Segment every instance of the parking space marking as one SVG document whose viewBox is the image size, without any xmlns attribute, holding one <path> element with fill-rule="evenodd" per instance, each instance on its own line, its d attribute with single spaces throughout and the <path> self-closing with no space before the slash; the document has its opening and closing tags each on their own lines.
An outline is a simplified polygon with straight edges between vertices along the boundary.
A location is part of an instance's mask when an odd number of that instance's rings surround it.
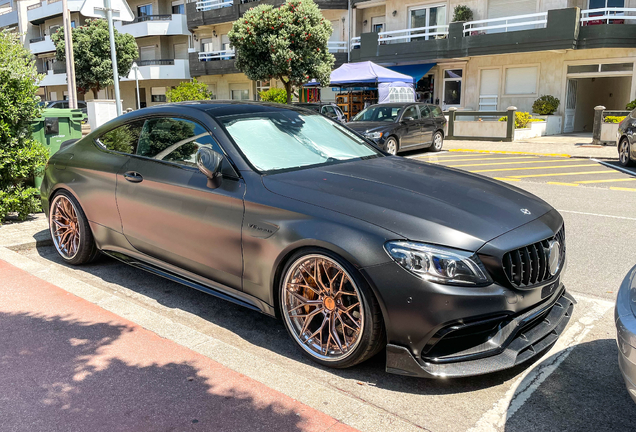
<svg viewBox="0 0 636 432">
<path fill-rule="evenodd" d="M 518 175 L 510 176 L 516 178 L 524 178 L 539 177 L 562 176 L 578 175 L 601 174 L 608 174 L 613 173 L 612 170 L 607 170 L 603 171 L 586 171 L 580 172 L 560 173 L 540 174 Z"/>
<path fill-rule="evenodd" d="M 570 324 L 569 328 L 563 333 L 556 343 L 540 360 L 525 371 L 516 379 L 511 387 L 501 399 L 492 406 L 468 432 L 495 432 L 504 427 L 507 420 L 512 417 L 515 413 L 530 397 L 534 392 L 563 362 L 569 355 L 576 345 L 580 344 L 595 325 L 598 320 L 613 307 L 613 303 L 584 296 L 577 295 L 575 296 L 579 301 L 579 308 L 586 302 L 587 312 L 576 323 Z"/>
<path fill-rule="evenodd" d="M 535 167 L 517 168 L 505 168 L 485 170 L 471 170 L 468 172 L 477 173 L 491 172 L 502 171 L 506 171 L 529 170 L 553 169 L 562 168 L 586 167 L 595 166 L 598 164 L 594 163 L 592 164 L 566 165 L 550 166 Z"/>
<path fill-rule="evenodd" d="M 636 221 L 636 218 L 621 216 L 609 215 L 593 213 L 583 212 L 578 211 L 562 210 L 557 210 L 562 213 L 569 213 L 583 215 L 592 216 L 603 217 L 619 219 Z"/>
<path fill-rule="evenodd" d="M 480 157 L 471 159 L 463 157 L 468 157 L 472 155 L 463 155 L 464 156 L 456 156 L 453 158 L 444 158 L 442 159 L 436 156 L 428 156 L 428 160 L 425 156 L 418 158 L 421 160 L 425 160 L 439 162 L 450 162 L 475 161 L 488 160 L 492 161 L 505 160 L 534 159 L 539 159 L 536 157 L 531 156 L 507 157 L 503 157 L 496 155 L 492 157 Z M 474 156 L 484 156 L 482 155 L 473 155 Z"/>
<path fill-rule="evenodd" d="M 613 169 L 616 170 L 620 171 L 624 173 L 632 176 L 636 175 L 636 172 L 613 164 L 611 164 L 605 161 L 592 158 L 591 160 L 592 160 L 598 163 Z"/>
<path fill-rule="evenodd" d="M 575 159 L 569 159 L 567 160 L 558 160 L 544 161 L 542 160 L 526 161 L 505 162 L 487 163 L 471 164 L 445 165 L 451 167 L 463 167 L 486 166 L 504 165 L 525 164 L 548 163 L 555 163 L 580 162 Z"/>
<path fill-rule="evenodd" d="M 539 156 L 554 157 L 562 157 L 569 158 L 572 156 L 568 154 L 553 154 L 539 153 L 516 151 L 496 151 L 486 150 L 464 149 L 450 149 L 449 152 L 462 152 L 477 153 L 498 154 L 502 154 L 525 155 Z"/>
<path fill-rule="evenodd" d="M 518 179 L 502 177 L 493 177 L 493 179 L 503 181 L 521 181 Z"/>
<path fill-rule="evenodd" d="M 611 190 L 628 191 L 632 191 L 636 192 L 636 188 L 632 188 L 616 187 L 612 187 L 608 188 Z"/>
<path fill-rule="evenodd" d="M 579 186 L 579 184 L 575 183 L 557 182 L 547 182 L 547 184 L 557 185 L 570 186 Z"/>
<path fill-rule="evenodd" d="M 632 181 L 636 181 L 636 178 L 621 178 L 617 179 L 613 179 L 593 180 L 577 181 L 574 183 L 581 184 L 589 184 L 598 183 L 617 182 Z"/>
</svg>

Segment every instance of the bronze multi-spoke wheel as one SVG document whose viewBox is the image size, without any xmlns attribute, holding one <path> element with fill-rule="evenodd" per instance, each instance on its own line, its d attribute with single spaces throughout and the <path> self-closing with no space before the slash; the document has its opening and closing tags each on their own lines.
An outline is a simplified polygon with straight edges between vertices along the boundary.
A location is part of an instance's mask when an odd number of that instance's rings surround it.
<svg viewBox="0 0 636 432">
<path fill-rule="evenodd" d="M 364 360 L 377 352 L 382 328 L 378 305 L 369 290 L 362 284 L 336 258 L 324 254 L 310 253 L 293 259 L 286 269 L 281 285 L 281 307 L 286 326 L 294 340 L 310 357 L 324 364 L 337 367 L 347 367 Z"/>
<path fill-rule="evenodd" d="M 630 156 L 630 146 L 629 142 L 627 138 L 623 138 L 619 144 L 619 160 L 622 166 L 628 167 L 629 166 L 634 166 Z"/>
<path fill-rule="evenodd" d="M 91 261 L 97 256 L 98 252 L 93 239 L 88 222 L 81 208 L 75 199 L 68 192 L 59 192 L 53 198 L 50 205 L 49 216 L 49 221 L 50 231 L 54 246 L 61 257 L 66 261 L 72 264 L 83 264 Z"/>
</svg>

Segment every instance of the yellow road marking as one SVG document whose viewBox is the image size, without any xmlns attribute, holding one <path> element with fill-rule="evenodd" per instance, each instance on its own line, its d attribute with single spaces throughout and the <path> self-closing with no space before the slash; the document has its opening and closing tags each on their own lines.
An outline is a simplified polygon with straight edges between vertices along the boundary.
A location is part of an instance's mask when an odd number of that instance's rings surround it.
<svg viewBox="0 0 636 432">
<path fill-rule="evenodd" d="M 630 191 L 636 192 L 636 188 L 632 188 L 614 187 L 610 187 L 610 190 Z"/>
<path fill-rule="evenodd" d="M 504 177 L 493 177 L 494 179 L 502 181 L 521 181 L 518 179 L 508 178 Z"/>
<path fill-rule="evenodd" d="M 507 171 L 530 170 L 553 169 L 562 168 L 585 167 L 594 166 L 598 166 L 598 164 L 594 163 L 593 164 L 589 164 L 569 165 L 571 166 L 565 165 L 553 166 L 541 167 L 519 168 L 504 168 L 498 169 L 478 170 L 474 170 L 468 171 L 474 173 L 478 173 L 498 171 Z"/>
<path fill-rule="evenodd" d="M 519 178 L 543 177 L 556 176 L 562 176 L 577 175 L 598 174 L 602 174 L 615 173 L 615 170 L 608 170 L 606 171 L 591 171 L 581 172 L 559 173 L 541 174 L 519 175 L 512 176 L 510 177 Z"/>
<path fill-rule="evenodd" d="M 614 179 L 594 180 L 582 181 L 578 181 L 575 183 L 584 184 L 598 183 L 615 182 L 632 181 L 636 181 L 636 178 L 622 178 L 618 179 Z"/>
<path fill-rule="evenodd" d="M 535 159 L 538 157 L 528 156 L 506 157 L 507 156 L 502 157 L 498 155 L 492 155 L 495 157 L 485 157 L 469 159 L 443 159 L 437 160 L 437 157 L 431 156 L 428 160 L 423 157 L 418 157 L 417 159 L 428 161 L 451 162 L 473 161 L 484 160 L 490 160 L 494 161 L 501 160 L 507 160 L 530 159 Z M 476 156 L 484 156 L 480 154 L 481 155 L 473 155 Z"/>
<path fill-rule="evenodd" d="M 537 153 L 527 152 L 505 151 L 495 151 L 485 150 L 463 149 L 449 149 L 448 152 L 463 152 L 482 153 L 505 154 L 531 155 L 540 156 L 564 157 L 572 157 L 568 154 L 553 154 Z"/>
<path fill-rule="evenodd" d="M 575 183 L 556 182 L 547 182 L 547 184 L 559 185 L 572 186 L 579 186 L 579 184 Z"/>
<path fill-rule="evenodd" d="M 538 160 L 540 161 L 526 161 L 506 162 L 488 163 L 470 164 L 448 165 L 446 166 L 453 167 L 461 167 L 484 166 L 504 165 L 517 164 L 525 164 L 548 163 L 555 163 L 580 162 L 579 160 L 573 159 L 569 159 L 565 160 L 558 160 L 544 161 Z"/>
</svg>

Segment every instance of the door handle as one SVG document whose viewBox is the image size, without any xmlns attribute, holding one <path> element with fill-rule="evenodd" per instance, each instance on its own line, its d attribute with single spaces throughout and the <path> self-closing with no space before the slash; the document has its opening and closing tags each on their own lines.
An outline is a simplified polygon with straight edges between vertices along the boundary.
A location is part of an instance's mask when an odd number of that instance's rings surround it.
<svg viewBox="0 0 636 432">
<path fill-rule="evenodd" d="M 123 174 L 123 175 L 126 180 L 130 182 L 137 183 L 141 182 L 144 178 L 138 173 L 133 171 L 129 171 Z"/>
</svg>

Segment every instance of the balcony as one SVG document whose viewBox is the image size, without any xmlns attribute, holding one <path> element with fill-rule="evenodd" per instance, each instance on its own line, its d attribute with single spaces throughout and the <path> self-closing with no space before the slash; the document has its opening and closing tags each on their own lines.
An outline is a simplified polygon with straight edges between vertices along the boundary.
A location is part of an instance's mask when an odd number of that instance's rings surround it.
<svg viewBox="0 0 636 432">
<path fill-rule="evenodd" d="M 37 71 L 44 74 L 44 78 L 40 81 L 39 86 L 48 86 L 67 85 L 66 73 L 65 64 L 61 62 L 60 66 L 55 65 L 53 70 L 51 69 L 44 71 L 39 70 Z"/>
<path fill-rule="evenodd" d="M 167 80 L 171 79 L 178 80 L 186 80 L 190 79 L 189 61 L 185 59 L 158 59 L 154 60 L 140 60 L 136 62 L 139 68 L 138 75 L 138 80 Z M 122 81 L 126 81 L 135 80 L 135 72 L 131 70 L 128 77 L 120 79 Z"/>
<path fill-rule="evenodd" d="M 579 25 L 579 8 L 574 8 L 551 10 L 545 13 L 521 15 L 462 23 L 452 23 L 448 26 L 425 27 L 413 29 L 396 30 L 377 33 L 366 33 L 352 39 L 351 62 L 371 60 L 375 62 L 420 61 L 475 56 L 576 48 Z"/>
<path fill-rule="evenodd" d="M 115 21 L 115 28 L 122 33 L 128 33 L 134 36 L 135 38 L 149 36 L 163 36 L 186 35 L 190 34 L 187 27 L 187 19 L 185 14 L 169 14 L 165 15 L 150 15 L 138 17 L 133 22 L 127 22 Z"/>
<path fill-rule="evenodd" d="M 61 0 L 45 0 L 38 3 L 34 4 L 27 7 L 27 17 L 28 21 L 35 25 L 38 25 L 42 23 L 47 19 L 59 16 L 62 16 L 63 9 Z M 70 12 L 75 12 L 79 11 L 83 3 L 83 0 L 68 0 L 68 7 Z"/>
<path fill-rule="evenodd" d="M 578 48 L 632 48 L 636 46 L 636 8 L 604 8 L 602 9 L 593 9 L 581 11 L 579 38 Z"/>
<path fill-rule="evenodd" d="M 195 53 L 190 53 L 190 74 L 194 77 L 205 75 L 215 75 L 239 73 L 241 72 L 235 67 L 235 54 L 233 50 L 224 50 L 222 51 L 205 52 Z"/>
<path fill-rule="evenodd" d="M 18 10 L 11 8 L 2 8 L 0 11 L 0 28 L 15 26 L 18 24 Z"/>
<path fill-rule="evenodd" d="M 56 50 L 55 45 L 52 41 L 50 36 L 43 37 L 35 38 L 29 40 L 29 45 L 31 53 L 38 54 L 48 52 L 52 52 Z"/>
<path fill-rule="evenodd" d="M 186 12 L 188 19 L 188 28 L 191 30 L 204 25 L 213 25 L 223 23 L 229 23 L 236 20 L 251 8 L 264 4 L 271 5 L 277 7 L 285 3 L 285 0 L 200 0 L 202 1 L 186 3 Z M 320 9 L 347 9 L 347 0 L 315 0 Z"/>
</svg>

